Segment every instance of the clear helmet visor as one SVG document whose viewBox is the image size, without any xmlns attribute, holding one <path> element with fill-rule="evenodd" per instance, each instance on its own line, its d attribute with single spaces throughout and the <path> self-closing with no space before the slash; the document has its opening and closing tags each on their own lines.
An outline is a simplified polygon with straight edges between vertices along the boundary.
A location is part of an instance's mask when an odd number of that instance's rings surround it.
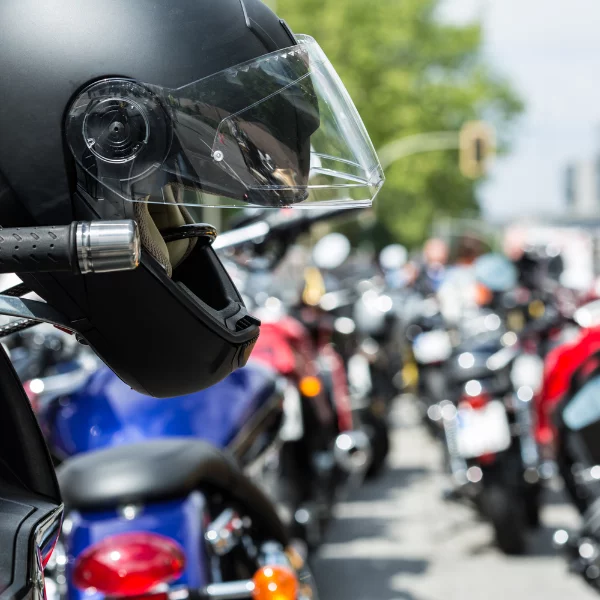
<svg viewBox="0 0 600 600">
<path fill-rule="evenodd" d="M 69 110 L 66 126 L 67 141 L 80 167 L 103 187 L 127 200 L 160 203 L 175 201 L 185 206 L 245 206 L 272 207 L 324 205 L 345 206 L 370 205 L 383 182 L 383 174 L 376 154 L 360 117 L 340 79 L 318 44 L 309 36 L 297 36 L 298 45 L 263 56 L 177 89 L 172 89 L 121 79 L 113 79 L 97 82 L 82 92 Z"/>
</svg>

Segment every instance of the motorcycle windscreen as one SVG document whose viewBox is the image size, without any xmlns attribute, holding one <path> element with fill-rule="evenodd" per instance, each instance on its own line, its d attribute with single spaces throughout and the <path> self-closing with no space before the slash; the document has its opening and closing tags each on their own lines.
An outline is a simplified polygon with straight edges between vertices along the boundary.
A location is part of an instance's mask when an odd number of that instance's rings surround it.
<svg viewBox="0 0 600 600">
<path fill-rule="evenodd" d="M 579 431 L 597 422 L 600 422 L 600 376 L 596 376 L 582 386 L 572 397 L 562 411 L 562 420 L 568 428 L 574 431 Z"/>
<path fill-rule="evenodd" d="M 97 82 L 82 92 L 69 111 L 66 124 L 67 141 L 80 167 L 107 190 L 131 201 L 158 203 L 176 202 L 186 206 L 241 206 L 276 207 L 325 205 L 344 206 L 370 205 L 383 182 L 383 172 L 363 123 L 339 77 L 318 44 L 309 36 L 297 36 L 298 45 L 265 55 L 177 89 L 172 89 L 121 79 L 113 79 Z"/>
<path fill-rule="evenodd" d="M 583 385 L 572 397 L 562 411 L 562 421 L 569 430 L 577 433 L 578 441 L 576 445 L 579 451 L 585 453 L 585 460 L 590 461 L 594 464 L 600 464 L 600 376 L 596 376 Z"/>
</svg>

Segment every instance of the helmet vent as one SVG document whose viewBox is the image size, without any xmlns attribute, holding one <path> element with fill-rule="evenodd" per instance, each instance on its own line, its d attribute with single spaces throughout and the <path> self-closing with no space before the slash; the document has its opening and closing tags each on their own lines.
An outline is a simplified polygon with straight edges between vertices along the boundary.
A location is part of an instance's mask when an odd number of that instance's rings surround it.
<svg viewBox="0 0 600 600">
<path fill-rule="evenodd" d="M 236 332 L 242 331 L 254 325 L 259 326 L 261 322 L 257 319 L 249 315 L 245 315 L 245 316 L 238 320 L 235 325 Z"/>
</svg>

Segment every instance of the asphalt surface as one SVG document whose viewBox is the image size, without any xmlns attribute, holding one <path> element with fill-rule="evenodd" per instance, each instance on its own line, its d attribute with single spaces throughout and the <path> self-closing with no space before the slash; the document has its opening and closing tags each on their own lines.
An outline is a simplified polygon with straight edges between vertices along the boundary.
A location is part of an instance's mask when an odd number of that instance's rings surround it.
<svg viewBox="0 0 600 600">
<path fill-rule="evenodd" d="M 556 554 L 551 545 L 552 534 L 557 528 L 574 526 L 578 518 L 559 492 L 547 492 L 542 526 L 531 538 L 528 555 L 520 557 L 506 557 L 494 548 L 491 529 L 468 507 L 442 499 L 449 482 L 440 467 L 441 463 L 439 448 L 419 425 L 415 410 L 409 398 L 400 398 L 394 410 L 393 446 L 386 471 L 375 481 L 369 482 L 338 507 L 335 520 L 331 525 L 325 542 L 314 561 L 313 568 L 322 600 L 519 600 L 523 599 L 560 600 L 568 599 L 589 600 L 598 596 L 584 582 L 568 572 L 564 558 Z"/>
</svg>

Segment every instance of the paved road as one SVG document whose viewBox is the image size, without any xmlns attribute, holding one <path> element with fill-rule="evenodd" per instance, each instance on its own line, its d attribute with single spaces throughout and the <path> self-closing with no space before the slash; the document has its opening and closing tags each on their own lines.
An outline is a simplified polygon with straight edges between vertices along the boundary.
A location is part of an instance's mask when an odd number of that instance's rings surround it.
<svg viewBox="0 0 600 600">
<path fill-rule="evenodd" d="M 447 482 L 439 467 L 441 462 L 438 448 L 417 424 L 415 413 L 409 400 L 400 399 L 394 413 L 393 449 L 387 471 L 379 480 L 368 484 L 340 506 L 325 543 L 313 564 L 322 600 L 517 600 L 528 598 L 544 600 L 597 600 L 598 596 L 576 577 L 567 573 L 565 560 L 555 554 L 551 546 L 551 535 L 556 528 L 571 526 L 578 521 L 572 509 L 562 501 L 559 494 L 550 494 L 543 515 L 543 528 L 532 537 L 530 553 L 523 557 L 505 557 L 491 545 L 492 535 L 488 525 L 478 520 L 470 508 L 441 500 Z"/>
</svg>

